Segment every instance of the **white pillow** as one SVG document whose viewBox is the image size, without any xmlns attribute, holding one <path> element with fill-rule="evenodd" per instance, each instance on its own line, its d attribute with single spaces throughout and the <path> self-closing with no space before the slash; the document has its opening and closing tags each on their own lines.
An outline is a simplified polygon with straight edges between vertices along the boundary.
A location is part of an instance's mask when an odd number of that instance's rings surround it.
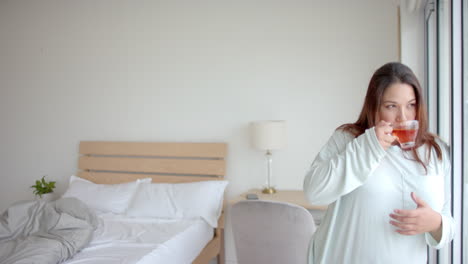
<svg viewBox="0 0 468 264">
<path fill-rule="evenodd" d="M 158 183 L 141 185 L 130 206 L 127 211 L 127 216 L 138 217 L 146 217 L 186 219 L 201 218 L 213 227 L 217 227 L 218 219 L 222 211 L 224 191 L 229 182 L 222 180 L 216 181 L 203 181 L 199 182 L 170 184 L 166 183 Z"/>
<path fill-rule="evenodd" d="M 157 183 L 159 184 L 151 184 L 143 185 L 139 186 L 138 190 L 126 213 L 128 216 L 137 217 L 171 218 L 181 218 L 183 217 L 181 213 L 177 214 L 177 210 L 173 198 L 173 184 Z"/>
<path fill-rule="evenodd" d="M 118 184 L 97 184 L 82 178 L 74 176 L 71 176 L 68 189 L 62 197 L 75 197 L 82 201 L 91 208 L 105 212 L 110 212 L 118 214 L 123 214 L 127 209 L 129 204 L 135 195 L 139 185 L 145 185 L 142 183 L 147 183 L 148 186 L 151 181 L 151 178 L 142 179 L 133 182 Z"/>
</svg>

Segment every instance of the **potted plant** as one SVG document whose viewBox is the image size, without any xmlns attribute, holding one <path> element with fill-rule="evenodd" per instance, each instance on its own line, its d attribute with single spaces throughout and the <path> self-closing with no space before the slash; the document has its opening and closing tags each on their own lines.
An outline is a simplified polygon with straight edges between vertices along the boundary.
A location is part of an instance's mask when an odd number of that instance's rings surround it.
<svg viewBox="0 0 468 264">
<path fill-rule="evenodd" d="M 33 192 L 39 199 L 48 201 L 52 200 L 52 193 L 55 187 L 55 181 L 49 181 L 45 180 L 45 176 L 43 176 L 40 180 L 36 180 L 36 181 L 35 185 L 30 186 L 35 190 Z"/>
</svg>

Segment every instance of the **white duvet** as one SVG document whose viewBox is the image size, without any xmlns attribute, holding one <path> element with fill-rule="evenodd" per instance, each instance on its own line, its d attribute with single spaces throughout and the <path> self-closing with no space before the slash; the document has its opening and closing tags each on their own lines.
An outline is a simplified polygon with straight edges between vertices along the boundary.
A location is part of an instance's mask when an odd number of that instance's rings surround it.
<svg viewBox="0 0 468 264">
<path fill-rule="evenodd" d="M 213 237 L 213 228 L 202 220 L 171 220 L 143 218 L 130 218 L 118 215 L 110 214 L 100 214 L 98 227 L 94 233 L 91 243 L 72 258 L 64 263 L 69 264 L 115 264 L 119 263 L 124 264 L 187 264 L 192 262 L 198 255 L 205 246 Z"/>
</svg>

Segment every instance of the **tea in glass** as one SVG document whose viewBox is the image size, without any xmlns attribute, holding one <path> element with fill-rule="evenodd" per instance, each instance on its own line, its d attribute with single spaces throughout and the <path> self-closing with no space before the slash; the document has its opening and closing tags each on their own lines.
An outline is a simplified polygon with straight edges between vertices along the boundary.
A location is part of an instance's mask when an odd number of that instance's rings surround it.
<svg viewBox="0 0 468 264">
<path fill-rule="evenodd" d="M 415 142 L 419 127 L 419 124 L 417 120 L 408 120 L 410 121 L 406 121 L 398 123 L 394 123 L 393 125 L 393 129 L 392 134 L 397 137 L 397 139 L 402 149 L 410 149 L 414 147 L 415 146 Z"/>
</svg>

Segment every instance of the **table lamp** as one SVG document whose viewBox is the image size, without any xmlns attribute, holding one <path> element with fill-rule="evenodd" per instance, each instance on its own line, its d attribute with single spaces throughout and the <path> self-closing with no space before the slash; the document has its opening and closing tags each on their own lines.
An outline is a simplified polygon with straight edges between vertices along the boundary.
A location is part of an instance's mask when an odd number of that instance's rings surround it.
<svg viewBox="0 0 468 264">
<path fill-rule="evenodd" d="M 276 150 L 283 149 L 286 145 L 286 122 L 283 120 L 268 120 L 264 121 L 259 121 L 251 123 L 251 143 L 254 148 L 260 150 L 265 151 L 265 155 L 267 163 L 267 186 L 261 191 L 267 194 L 271 194 L 276 192 L 275 188 L 271 185 L 272 165 L 272 150 Z"/>
</svg>

